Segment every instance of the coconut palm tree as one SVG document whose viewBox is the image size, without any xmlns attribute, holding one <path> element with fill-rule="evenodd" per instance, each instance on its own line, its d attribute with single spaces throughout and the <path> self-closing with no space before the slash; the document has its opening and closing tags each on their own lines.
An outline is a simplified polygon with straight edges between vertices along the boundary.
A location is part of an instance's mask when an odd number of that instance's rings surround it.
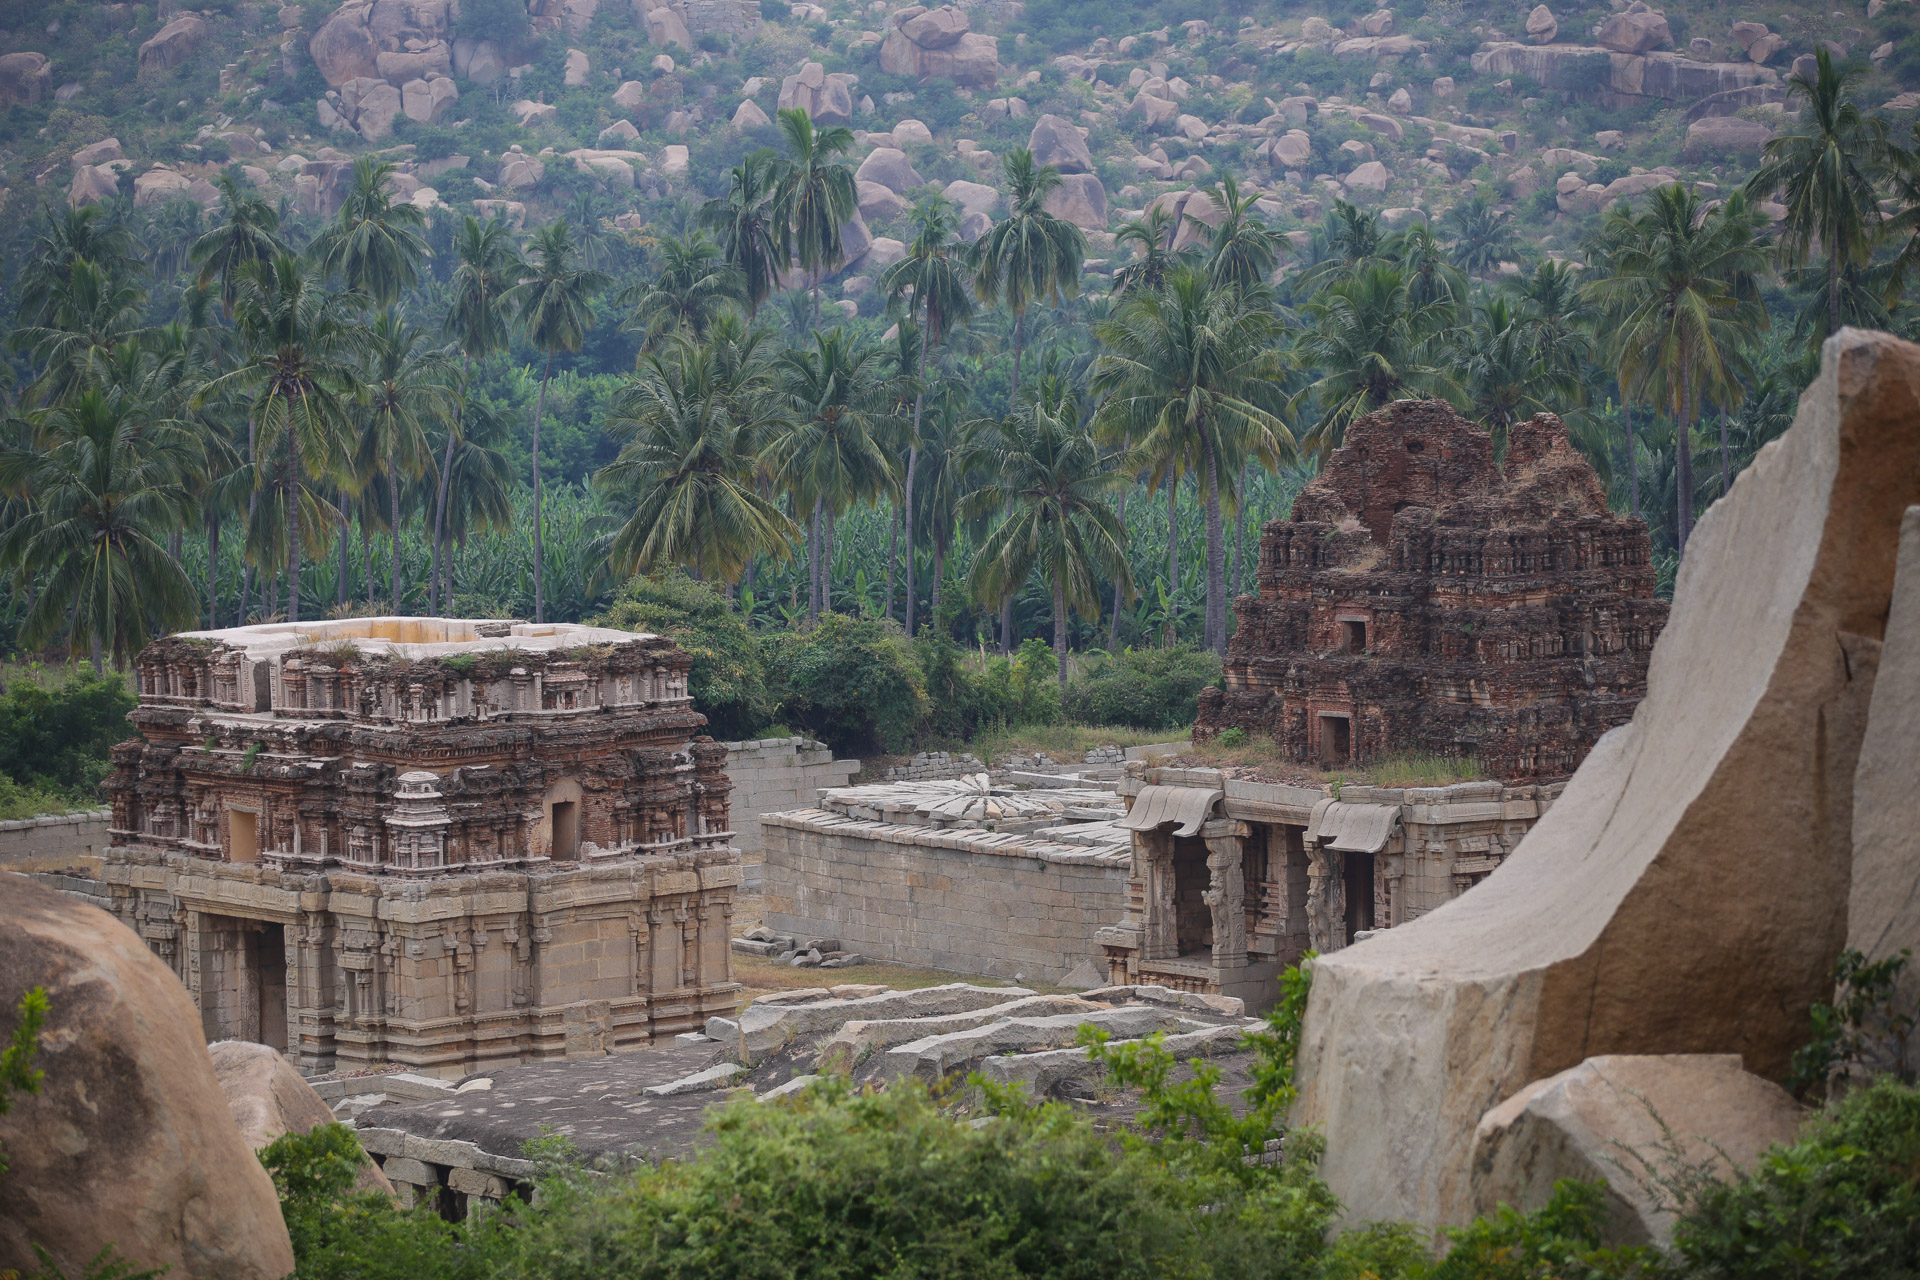
<svg viewBox="0 0 1920 1280">
<path fill-rule="evenodd" d="M 276 206 L 262 196 L 243 190 L 231 172 L 223 172 L 215 179 L 221 198 L 221 222 L 194 239 L 186 257 L 197 269 L 196 282 L 203 288 L 217 281 L 222 314 L 232 317 L 240 270 L 250 263 L 268 260 L 289 248 L 279 235 L 280 221 Z"/>
<path fill-rule="evenodd" d="M 1030 150 L 1017 146 L 1003 160 L 1010 214 L 976 242 L 970 254 L 976 293 L 985 302 L 1004 305 L 1014 318 L 1014 364 L 1012 392 L 1019 395 L 1026 309 L 1037 299 L 1058 300 L 1077 295 L 1087 242 L 1081 229 L 1045 210 L 1046 198 L 1062 181 L 1054 166 L 1037 166 Z"/>
<path fill-rule="evenodd" d="M 1676 549 L 1683 555 L 1693 523 L 1694 480 L 1689 436 L 1698 411 L 1707 399 L 1729 406 L 1739 402 L 1747 369 L 1745 352 L 1768 321 L 1754 281 L 1764 265 L 1757 215 L 1740 192 L 1708 211 L 1691 189 L 1674 185 L 1652 191 L 1646 211 L 1636 215 L 1623 204 L 1607 216 L 1608 274 L 1588 287 L 1612 326 L 1611 356 L 1622 382 L 1671 413 L 1678 426 L 1676 452 Z"/>
<path fill-rule="evenodd" d="M 697 215 L 699 226 L 717 234 L 725 261 L 737 271 L 751 321 L 775 290 L 783 263 L 780 232 L 776 224 L 775 196 L 778 159 L 772 150 L 763 148 L 749 154 L 731 170 L 728 196 L 707 201 Z"/>
<path fill-rule="evenodd" d="M 25 255 L 18 283 L 19 297 L 18 322 L 24 325 L 47 325 L 69 287 L 72 268 L 81 259 L 91 263 L 111 280 L 130 280 L 144 271 L 141 244 L 108 206 L 95 204 L 71 208 L 46 207 L 42 229 Z"/>
<path fill-rule="evenodd" d="M 38 586 L 19 631 L 20 643 L 34 649 L 45 646 L 66 626 L 72 647 L 88 646 L 97 672 L 106 653 L 121 666 L 155 634 L 193 625 L 198 601 L 177 556 L 169 555 L 163 540 L 185 522 L 194 507 L 180 478 L 192 468 L 194 449 L 187 435 L 155 420 L 138 398 L 110 388 L 89 387 L 76 391 L 46 413 L 40 424 L 38 447 L 0 449 L 0 491 L 26 504 L 27 515 L 0 536 L 0 563 L 36 578 Z"/>
<path fill-rule="evenodd" d="M 984 481 L 959 504 L 962 517 L 1005 511 L 1005 517 L 981 543 L 969 577 L 969 589 L 982 602 L 1007 599 L 1038 570 L 1051 589 L 1054 641 L 1059 683 L 1066 685 L 1069 610 L 1097 618 L 1100 611 L 1099 575 L 1104 573 L 1132 596 L 1124 523 L 1105 499 L 1126 479 L 1103 454 L 1083 419 L 1071 382 L 1054 373 L 1043 377 L 1010 415 L 975 435 L 968 450 Z"/>
<path fill-rule="evenodd" d="M 1094 365 L 1092 387 L 1100 402 L 1096 422 L 1109 439 L 1191 441 L 1205 502 L 1207 586 L 1205 646 L 1223 654 L 1226 643 L 1226 588 L 1221 481 L 1238 474 L 1243 461 L 1251 456 L 1271 465 L 1294 444 L 1292 433 L 1266 404 L 1285 370 L 1280 348 L 1283 333 L 1266 292 L 1214 287 L 1202 271 L 1184 266 L 1170 274 L 1161 291 L 1131 294 L 1096 332 L 1107 349 Z"/>
<path fill-rule="evenodd" d="M 974 309 L 966 269 L 959 254 L 954 206 L 942 197 L 923 201 L 915 211 L 916 234 L 905 258 L 884 270 L 878 282 L 896 311 L 904 306 L 914 318 L 920 347 L 915 372 L 912 429 L 908 443 L 908 458 L 903 491 L 906 536 L 907 589 L 904 616 L 907 634 L 915 634 L 916 591 L 914 585 L 915 544 L 914 497 L 929 351 L 945 337 L 949 329 L 970 319 Z"/>
<path fill-rule="evenodd" d="M 1287 243 L 1284 238 L 1267 227 L 1252 211 L 1261 193 L 1251 191 L 1242 197 L 1235 177 L 1229 173 L 1208 193 L 1222 219 L 1218 227 L 1212 228 L 1206 261 L 1208 273 L 1214 284 L 1249 289 L 1263 283 L 1271 276 Z"/>
<path fill-rule="evenodd" d="M 114 274 L 87 259 L 78 257 L 70 264 L 65 285 L 40 311 L 41 322 L 16 328 L 11 338 L 15 347 L 29 350 L 42 368 L 33 389 L 45 401 L 56 400 L 96 374 L 102 362 L 110 361 L 115 348 L 148 332 L 145 320 L 146 293 L 130 276 Z"/>
<path fill-rule="evenodd" d="M 776 159 L 773 169 L 773 212 L 781 262 L 796 261 L 809 279 L 815 328 L 819 317 L 818 295 L 821 277 L 844 261 L 841 227 L 858 212 L 857 191 L 852 169 L 834 158 L 850 151 L 855 142 L 848 126 L 815 127 L 806 110 L 792 108 L 778 111 L 778 125 L 791 154 Z"/>
<path fill-rule="evenodd" d="M 727 262 L 720 247 L 699 230 L 687 236 L 664 239 L 659 248 L 660 269 L 651 281 L 635 284 L 616 295 L 616 303 L 632 309 L 625 328 L 645 334 L 642 351 L 658 351 L 669 337 L 683 334 L 698 344 L 715 318 L 730 311 L 744 296 L 744 282 L 738 271 Z"/>
<path fill-rule="evenodd" d="M 809 621 L 831 610 L 830 580 L 833 522 L 850 505 L 875 498 L 890 487 L 894 472 L 877 436 L 878 414 L 885 400 L 878 372 L 880 348 L 858 346 L 844 328 L 815 332 L 812 348 L 787 349 L 775 361 L 775 384 L 791 415 L 791 422 L 763 452 L 763 457 L 793 501 L 795 512 L 808 511 L 809 581 Z"/>
<path fill-rule="evenodd" d="M 391 306 L 402 293 L 418 284 L 421 265 L 430 254 L 421 230 L 427 220 L 424 211 L 411 204 L 394 204 L 387 183 L 397 171 L 395 163 L 364 156 L 355 161 L 349 188 L 336 219 L 313 245 L 314 255 L 328 276 L 338 275 L 349 289 L 358 291 L 379 307 Z"/>
<path fill-rule="evenodd" d="M 525 269 L 510 227 L 500 216 L 484 224 L 470 216 L 464 218 L 454 240 L 458 264 L 452 275 L 452 294 L 443 328 L 462 355 L 460 410 L 445 437 L 434 509 L 434 524 L 428 596 L 430 614 L 447 608 L 443 575 L 449 493 L 453 480 L 456 439 L 465 428 L 469 410 L 465 392 L 473 361 L 507 349 L 511 335 L 511 309 L 508 296 Z"/>
<path fill-rule="evenodd" d="M 1353 419 L 1406 395 L 1437 396 L 1457 402 L 1462 398 L 1458 386 L 1444 370 L 1443 345 L 1453 317 L 1451 298 L 1414 305 L 1404 275 L 1395 267 L 1373 264 L 1359 266 L 1349 278 L 1335 280 L 1305 305 L 1306 328 L 1296 344 L 1296 360 L 1302 367 L 1323 370 L 1321 376 L 1298 391 L 1290 403 L 1296 414 L 1311 404 L 1318 406 L 1318 418 L 1303 440 L 1324 453 L 1337 446 Z"/>
<path fill-rule="evenodd" d="M 560 351 L 578 352 L 593 321 L 591 305 L 593 296 L 606 287 L 610 279 L 603 273 L 578 265 L 576 248 L 567 222 L 557 219 L 541 227 L 530 244 L 528 264 L 512 294 L 530 344 L 546 353 L 532 430 L 531 446 L 533 468 L 535 621 L 545 622 L 544 547 L 541 524 L 542 487 L 540 465 L 540 432 L 553 358 Z"/>
<path fill-rule="evenodd" d="M 353 299 L 326 291 L 319 269 L 306 267 L 289 253 L 243 267 L 234 312 L 248 351 L 243 365 L 207 384 L 195 398 L 198 405 L 228 394 L 245 397 L 251 421 L 257 425 L 262 454 L 279 457 L 279 487 L 283 498 L 289 621 L 299 621 L 303 521 L 306 516 L 321 517 L 325 505 L 307 492 L 307 477 L 331 474 L 343 464 L 352 425 L 347 403 L 357 395 L 358 373 L 351 360 L 364 339 Z M 262 532 L 250 529 L 250 542 Z"/>
<path fill-rule="evenodd" d="M 356 470 L 361 475 L 379 474 L 384 480 L 391 547 L 391 611 L 401 613 L 401 496 L 405 481 L 417 479 L 432 467 L 433 453 L 428 431 L 435 425 L 452 434 L 458 400 L 458 373 L 446 350 L 426 348 L 423 334 L 390 311 L 378 315 L 369 330 L 363 379 L 366 396 Z"/>
<path fill-rule="evenodd" d="M 1844 266 L 1865 264 L 1882 226 L 1876 179 L 1898 162 L 1882 121 L 1865 114 L 1850 94 L 1859 76 L 1855 70 L 1836 70 L 1830 51 L 1820 48 L 1815 51 L 1816 73 L 1812 80 L 1799 72 L 1788 78 L 1790 94 L 1805 100 L 1795 127 L 1765 144 L 1760 165 L 1745 187 L 1754 201 L 1778 194 L 1787 211 L 1778 250 L 1783 265 L 1794 267 L 1807 263 L 1818 251 L 1826 256 L 1827 333 L 1838 329 L 1842 321 L 1840 278 Z M 1920 225 L 1909 210 L 1899 227 L 1905 231 Z"/>
<path fill-rule="evenodd" d="M 782 553 L 799 534 L 792 521 L 758 491 L 755 478 L 759 455 L 773 431 L 784 423 L 769 389 L 768 335 L 757 333 L 743 339 L 748 349 L 742 361 L 722 343 L 703 345 L 677 337 L 664 350 L 647 353 L 615 398 L 606 429 L 624 442 L 618 457 L 595 476 L 595 486 L 623 498 L 629 513 L 608 548 L 611 570 L 621 578 L 679 564 L 703 579 L 729 582 L 737 578 L 753 555 Z"/>
<path fill-rule="evenodd" d="M 1336 197 L 1321 226 L 1314 231 L 1310 245 L 1311 262 L 1294 283 L 1299 295 L 1312 293 L 1339 279 L 1352 277 L 1364 267 L 1389 262 L 1389 238 L 1380 225 L 1378 212 L 1363 209 Z"/>
<path fill-rule="evenodd" d="M 1460 202 L 1451 207 L 1442 218 L 1442 233 L 1454 263 L 1470 275 L 1486 278 L 1500 262 L 1516 253 L 1516 241 L 1510 212 L 1497 210 L 1487 192 L 1481 192 L 1470 200 Z"/>
<path fill-rule="evenodd" d="M 1112 291 L 1116 299 L 1136 289 L 1154 290 L 1160 287 L 1167 273 L 1178 260 L 1170 248 L 1176 231 L 1174 215 L 1169 209 L 1156 205 L 1147 209 L 1141 219 L 1126 222 L 1116 234 L 1116 244 L 1133 246 L 1136 258 L 1114 272 Z"/>
<path fill-rule="evenodd" d="M 1409 303 L 1416 307 L 1438 306 L 1438 313 L 1457 315 L 1466 308 L 1469 296 L 1468 283 L 1441 242 L 1425 221 L 1417 221 L 1389 239 L 1383 247 L 1386 256 L 1399 267 L 1407 286 Z"/>
</svg>

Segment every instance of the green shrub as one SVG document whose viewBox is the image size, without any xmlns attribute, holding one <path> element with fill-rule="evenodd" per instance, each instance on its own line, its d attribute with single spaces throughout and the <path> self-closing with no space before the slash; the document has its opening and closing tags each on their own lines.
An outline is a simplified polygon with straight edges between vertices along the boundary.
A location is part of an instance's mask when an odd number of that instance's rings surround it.
<svg viewBox="0 0 1920 1280">
<path fill-rule="evenodd" d="M 1691 1273 L 1723 1280 L 1772 1280 L 1776 1277 L 1816 1280 L 1920 1275 L 1920 1089 L 1885 1078 L 1829 1107 L 1810 1121 L 1799 1142 L 1768 1151 L 1752 1172 L 1732 1183 L 1705 1183 L 1676 1224 L 1673 1245 Z"/>
<path fill-rule="evenodd" d="M 1083 677 L 1068 685 L 1062 708 L 1068 720 L 1086 724 L 1122 725 L 1144 729 L 1182 729 L 1191 725 L 1196 717 L 1199 692 L 1219 679 L 1222 665 L 1216 655 L 1178 646 L 1170 648 L 1129 650 L 1119 654 L 1093 657 Z"/>
<path fill-rule="evenodd" d="M 712 587 L 677 570 L 650 577 L 636 577 L 621 586 L 600 624 L 621 629 L 650 632 L 668 637 L 693 656 L 688 688 L 697 710 L 708 717 L 710 732 L 721 741 L 747 740 L 772 722 L 773 703 L 767 689 L 762 649 L 729 599 Z"/>
<path fill-rule="evenodd" d="M 808 631 L 771 633 L 759 638 L 769 684 L 778 717 L 830 745 L 837 754 L 848 755 L 879 750 L 894 753 L 909 750 L 928 710 L 928 700 L 912 647 L 896 625 L 878 619 L 829 614 Z"/>
<path fill-rule="evenodd" d="M 1224 748 L 1233 749 L 1244 746 L 1249 741 L 1249 736 L 1245 728 L 1231 727 L 1220 732 L 1216 738 L 1218 745 Z"/>
<path fill-rule="evenodd" d="M 26 680 L 15 682 L 0 699 L 0 771 L 25 789 L 57 792 L 86 803 L 98 803 L 95 788 L 110 770 L 109 749 L 132 734 L 125 718 L 138 702 L 122 678 L 75 675 L 56 688 L 45 688 Z"/>
<path fill-rule="evenodd" d="M 945 630 L 928 625 L 912 643 L 930 708 L 924 731 L 932 739 L 947 741 L 971 740 L 979 731 L 1007 724 L 1010 713 L 1008 686 L 984 679 L 984 672 L 969 663 L 967 655 Z"/>
</svg>

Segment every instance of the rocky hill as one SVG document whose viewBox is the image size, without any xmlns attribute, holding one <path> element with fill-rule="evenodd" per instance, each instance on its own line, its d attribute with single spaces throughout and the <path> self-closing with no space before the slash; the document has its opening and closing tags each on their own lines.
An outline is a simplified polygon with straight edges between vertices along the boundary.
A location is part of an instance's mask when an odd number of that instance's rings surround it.
<svg viewBox="0 0 1920 1280">
<path fill-rule="evenodd" d="M 1546 252 L 1572 244 L 1586 217 L 1613 200 L 1680 179 L 1711 195 L 1741 181 L 1786 112 L 1784 80 L 1821 40 L 1866 66 L 1864 100 L 1904 129 L 1920 102 L 1920 37 L 1911 0 L 1848 1 L 1829 17 L 1804 4 L 1672 4 L 1664 13 L 1639 0 L 1514 8 L 1481 0 L 1420 0 L 1376 10 L 1324 1 L 979 0 L 940 7 L 730 0 L 316 0 L 282 6 L 229 0 L 198 11 L 127 3 L 12 3 L 0 34 L 0 178 L 9 208 L 130 197 L 134 205 L 218 201 L 212 179 L 227 165 L 308 216 L 333 212 L 353 157 L 372 151 L 399 162 L 398 193 L 424 207 L 540 222 L 591 189 L 622 231 L 680 221 L 671 210 L 725 191 L 727 169 L 750 149 L 777 141 L 770 117 L 783 106 L 856 129 L 860 212 L 837 289 L 843 310 L 857 312 L 874 271 L 899 255 L 912 202 L 941 191 L 962 208 L 968 237 L 980 235 L 1000 207 L 1000 157 L 1022 145 L 1066 175 L 1053 209 L 1088 230 L 1098 272 L 1114 253 L 1113 229 L 1155 204 L 1210 222 L 1216 215 L 1203 188 L 1227 172 L 1260 193 L 1259 211 L 1302 241 L 1336 196 L 1380 207 L 1389 226 L 1432 217 L 1480 190 L 1511 206 L 1522 232 Z"/>
</svg>

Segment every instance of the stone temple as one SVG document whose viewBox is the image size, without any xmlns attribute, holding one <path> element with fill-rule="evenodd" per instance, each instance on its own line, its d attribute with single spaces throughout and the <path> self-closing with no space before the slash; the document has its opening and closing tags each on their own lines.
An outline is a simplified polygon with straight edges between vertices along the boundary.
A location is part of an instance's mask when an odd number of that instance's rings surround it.
<svg viewBox="0 0 1920 1280">
<path fill-rule="evenodd" d="M 206 1038 L 256 1040 L 287 1053 L 308 1073 L 394 1063 L 440 1074 L 637 1045 L 699 1027 L 738 1004 L 727 939 L 741 860 L 730 839 L 727 749 L 708 738 L 688 695 L 689 655 L 664 638 L 585 626 L 376 617 L 179 634 L 153 643 L 137 659 L 140 704 L 131 716 L 141 736 L 113 750 L 111 841 L 101 875 L 113 909 L 180 977 L 198 1005 Z"/>
<path fill-rule="evenodd" d="M 1597 475 L 1571 446 L 1561 420 L 1545 413 L 1511 428 L 1503 467 L 1495 461 L 1493 440 L 1439 401 L 1400 401 L 1355 422 L 1316 480 L 1299 495 L 1289 519 L 1267 523 L 1259 546 L 1258 594 L 1237 600 L 1238 627 L 1229 647 L 1224 689 L 1203 693 L 1196 733 L 1206 736 L 1234 726 L 1273 738 L 1285 759 L 1331 767 L 1360 766 L 1396 752 L 1475 758 L 1488 777 L 1511 783 L 1567 778 L 1604 732 L 1627 721 L 1645 692 L 1648 659 L 1669 611 L 1655 593 L 1645 521 L 1609 512 Z"/>
</svg>

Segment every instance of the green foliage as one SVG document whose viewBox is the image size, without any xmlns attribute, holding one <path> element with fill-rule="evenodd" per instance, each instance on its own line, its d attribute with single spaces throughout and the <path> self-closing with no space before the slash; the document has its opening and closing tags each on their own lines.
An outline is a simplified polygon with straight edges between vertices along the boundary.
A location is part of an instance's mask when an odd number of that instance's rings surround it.
<svg viewBox="0 0 1920 1280">
<path fill-rule="evenodd" d="M 38 1046 L 38 1037 L 45 1023 L 49 1003 L 44 988 L 36 987 L 25 993 L 17 1007 L 18 1019 L 6 1048 L 0 1051 L 0 1117 L 9 1112 L 13 1103 L 12 1094 L 38 1095 L 44 1073 L 32 1065 Z M 4 1148 L 0 1146 L 0 1174 L 4 1174 L 8 1168 Z"/>
<path fill-rule="evenodd" d="M 66 796 L 79 801 L 94 802 L 94 788 L 109 770 L 107 758 L 110 747 L 130 736 L 125 717 L 138 702 L 123 679 L 75 674 L 58 687 L 48 689 L 30 681 L 16 681 L 0 699 L 0 772 L 24 789 Z"/>
<path fill-rule="evenodd" d="M 1673 1243 L 1689 1274 L 1721 1280 L 1838 1280 L 1842 1278 L 1911 1276 L 1920 1271 L 1920 1090 L 1885 1077 L 1813 1118 L 1800 1141 L 1768 1152 L 1752 1172 L 1730 1183 L 1708 1183 L 1676 1224 Z"/>
<path fill-rule="evenodd" d="M 1234 727 L 1222 731 L 1217 735 L 1216 740 L 1221 747 L 1233 749 L 1245 746 L 1249 739 L 1249 734 L 1244 728 Z"/>
<path fill-rule="evenodd" d="M 829 613 L 815 626 L 805 631 L 771 634 L 760 640 L 769 685 L 779 717 L 830 745 L 839 754 L 908 750 L 927 711 L 927 697 L 912 647 L 894 623 Z"/>
<path fill-rule="evenodd" d="M 768 691 L 763 649 L 726 595 L 678 570 L 631 579 L 620 588 L 599 624 L 622 629 L 651 632 L 670 638 L 694 657 L 688 686 L 696 708 L 709 719 L 709 732 L 722 741 L 749 739 L 771 723 L 774 705 Z"/>
<path fill-rule="evenodd" d="M 1605 1218 L 1602 1184 L 1559 1180 L 1548 1203 L 1533 1214 L 1522 1214 L 1508 1204 L 1464 1227 L 1447 1231 L 1452 1247 L 1444 1259 L 1428 1268 L 1408 1274 L 1431 1280 L 1652 1280 L 1663 1272 L 1658 1253 L 1648 1248 L 1602 1249 L 1600 1244 Z"/>
<path fill-rule="evenodd" d="M 1900 1007 L 1896 981 L 1912 955 L 1909 948 L 1870 964 L 1859 950 L 1847 949 L 1835 960 L 1832 975 L 1837 994 L 1835 1004 L 1815 1003 L 1810 1011 L 1814 1030 L 1808 1043 L 1793 1053 L 1791 1086 L 1798 1095 L 1827 1084 L 1835 1073 L 1853 1067 L 1869 1073 L 1885 1071 L 1910 1084 L 1914 1078 L 1914 1065 L 1906 1061 L 1906 1044 L 1917 1023 L 1914 1012 Z"/>
<path fill-rule="evenodd" d="M 1126 725 L 1144 729 L 1179 729 L 1189 727 L 1196 717 L 1199 692 L 1219 679 L 1221 667 L 1219 656 L 1180 645 L 1167 648 L 1130 649 L 1119 654 L 1091 658 L 1084 676 L 1068 685 L 1062 709 L 1069 720 L 1081 723 Z"/>
<path fill-rule="evenodd" d="M 914 642 L 915 657 L 920 666 L 929 709 L 922 736 L 941 741 L 970 740 L 983 731 L 1056 723 L 1059 717 L 1059 693 L 1053 670 L 1055 660 L 1051 648 L 1037 639 L 1027 640 L 1013 660 L 998 655 L 981 662 L 971 661 L 946 631 L 927 627 Z"/>
</svg>

